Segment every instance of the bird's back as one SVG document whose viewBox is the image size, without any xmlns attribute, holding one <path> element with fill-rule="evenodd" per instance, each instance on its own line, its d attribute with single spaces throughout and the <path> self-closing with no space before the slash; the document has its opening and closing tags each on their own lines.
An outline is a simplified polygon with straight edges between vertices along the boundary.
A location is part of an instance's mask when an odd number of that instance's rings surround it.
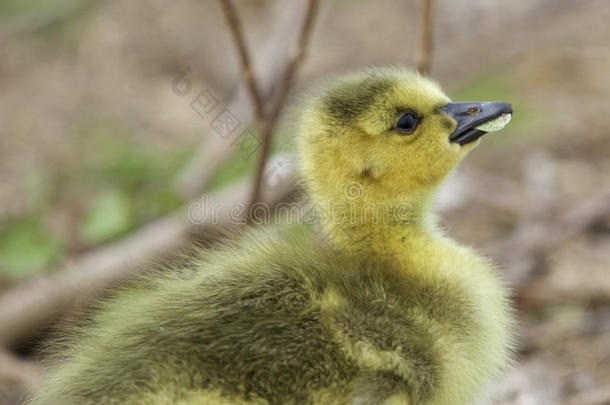
<svg viewBox="0 0 610 405">
<path fill-rule="evenodd" d="M 416 403 L 430 399 L 441 381 L 449 349 L 469 344 L 476 334 L 477 321 L 472 306 L 458 284 L 419 277 L 380 260 L 344 256 L 325 247 L 313 238 L 267 237 L 259 233 L 194 259 L 189 266 L 142 280 L 133 288 L 125 288 L 101 305 L 99 311 L 60 355 L 59 363 L 46 377 L 33 404 L 113 404 L 221 403 L 233 404 L 348 403 L 373 404 L 393 394 Z"/>
</svg>

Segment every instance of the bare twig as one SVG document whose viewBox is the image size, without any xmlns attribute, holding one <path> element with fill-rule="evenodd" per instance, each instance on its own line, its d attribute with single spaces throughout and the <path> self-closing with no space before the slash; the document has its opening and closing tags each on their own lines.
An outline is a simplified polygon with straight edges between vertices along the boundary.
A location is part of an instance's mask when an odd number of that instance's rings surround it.
<svg viewBox="0 0 610 405">
<path fill-rule="evenodd" d="M 277 89 L 274 93 L 268 120 L 273 124 L 277 119 L 293 81 L 295 75 L 306 54 L 306 50 L 310 39 L 313 26 L 319 7 L 319 0 L 309 0 L 308 5 L 307 12 L 300 31 L 296 46 L 282 76 Z"/>
<path fill-rule="evenodd" d="M 249 206 L 251 206 L 259 200 L 265 165 L 268 157 L 273 129 L 285 100 L 293 81 L 295 74 L 304 58 L 314 22 L 319 6 L 318 0 L 309 0 L 306 14 L 301 29 L 294 52 L 288 62 L 280 83 L 274 95 L 269 114 L 261 130 L 261 134 L 263 138 L 258 162 L 255 173 L 251 195 L 249 199 Z"/>
<path fill-rule="evenodd" d="M 297 37 L 300 30 L 299 24 L 306 9 L 307 4 L 301 0 L 285 0 L 275 5 L 273 23 L 268 40 L 257 53 L 258 58 L 252 61 L 255 69 L 262 94 L 269 94 L 276 85 L 277 77 L 281 77 L 283 67 L 276 61 L 285 59 L 290 51 Z M 202 142 L 189 163 L 176 179 L 176 188 L 181 195 L 188 199 L 197 197 L 205 188 L 221 164 L 226 160 L 233 150 L 233 143 L 226 139 L 219 136 L 207 136 Z M 249 90 L 245 82 L 241 81 L 238 88 L 227 107 L 244 125 L 248 125 L 253 119 L 253 113 L 250 107 Z"/>
<path fill-rule="evenodd" d="M 223 10 L 230 33 L 231 32 L 238 54 L 244 79 L 247 85 L 254 109 L 257 121 L 263 122 L 265 118 L 264 102 L 260 90 L 251 62 L 251 60 L 243 33 L 242 26 L 231 0 L 219 0 Z"/>
<path fill-rule="evenodd" d="M 66 310 L 99 294 L 110 284 L 127 277 L 146 265 L 159 260 L 185 243 L 191 234 L 198 234 L 227 226 L 234 222 L 232 208 L 237 204 L 246 205 L 249 188 L 249 182 L 245 179 L 241 183 L 223 191 L 211 195 L 203 202 L 195 200 L 176 213 L 144 227 L 123 240 L 95 251 L 80 258 L 64 267 L 47 275 L 43 275 L 15 287 L 0 295 L 0 346 L 7 346 L 19 339 L 40 329 Z M 282 183 L 278 187 L 266 190 L 264 201 L 272 207 L 293 188 L 292 170 L 287 163 L 280 166 Z M 193 222 L 193 213 L 200 221 Z"/>
<path fill-rule="evenodd" d="M 287 62 L 286 67 L 273 98 L 269 115 L 265 115 L 265 105 L 260 93 L 245 43 L 240 21 L 230 0 L 220 0 L 230 30 L 232 34 L 238 51 L 243 72 L 255 108 L 258 127 L 262 137 L 261 150 L 255 172 L 251 194 L 248 206 L 250 207 L 258 201 L 260 195 L 262 180 L 271 142 L 271 138 L 274 127 L 297 70 L 303 59 L 318 8 L 319 0 L 309 0 L 307 10 L 292 57 Z"/>
<path fill-rule="evenodd" d="M 422 10 L 420 24 L 420 44 L 417 65 L 417 70 L 422 74 L 429 74 L 430 70 L 432 48 L 433 46 L 432 18 L 433 8 L 433 0 L 422 0 Z"/>
</svg>

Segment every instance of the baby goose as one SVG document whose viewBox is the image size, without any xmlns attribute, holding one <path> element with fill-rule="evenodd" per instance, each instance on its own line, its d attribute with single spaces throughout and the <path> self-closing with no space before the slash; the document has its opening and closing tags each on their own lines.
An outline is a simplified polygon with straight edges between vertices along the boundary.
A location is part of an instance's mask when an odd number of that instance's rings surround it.
<svg viewBox="0 0 610 405">
<path fill-rule="evenodd" d="M 511 317 L 504 288 L 490 262 L 442 235 L 429 208 L 434 191 L 455 165 L 475 146 L 492 122 L 506 121 L 512 111 L 507 102 L 453 103 L 430 80 L 401 68 L 383 68 L 350 75 L 315 93 L 304 106 L 299 134 L 302 177 L 314 208 L 318 211 L 327 243 L 315 236 L 274 235 L 267 231 L 251 231 L 218 249 L 202 252 L 181 270 L 173 270 L 124 289 L 102 304 L 97 314 L 71 338 L 31 400 L 31 404 L 462 404 L 473 402 L 489 379 L 509 362 Z"/>
</svg>

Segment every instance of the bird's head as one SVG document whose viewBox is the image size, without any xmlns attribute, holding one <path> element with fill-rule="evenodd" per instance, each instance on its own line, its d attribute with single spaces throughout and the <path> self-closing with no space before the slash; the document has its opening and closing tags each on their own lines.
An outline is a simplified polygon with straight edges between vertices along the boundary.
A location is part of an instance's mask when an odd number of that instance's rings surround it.
<svg viewBox="0 0 610 405">
<path fill-rule="evenodd" d="M 444 94 L 436 83 L 412 71 L 399 68 L 380 68 L 349 75 L 319 89 L 305 106 L 302 116 L 299 143 L 302 176 L 315 203 L 325 205 L 328 201 L 367 204 L 387 203 L 391 206 L 401 203 L 411 203 L 416 214 L 438 184 L 479 141 L 491 121 L 506 121 L 512 112 L 510 104 L 500 102 L 476 102 L 454 103 Z"/>
</svg>

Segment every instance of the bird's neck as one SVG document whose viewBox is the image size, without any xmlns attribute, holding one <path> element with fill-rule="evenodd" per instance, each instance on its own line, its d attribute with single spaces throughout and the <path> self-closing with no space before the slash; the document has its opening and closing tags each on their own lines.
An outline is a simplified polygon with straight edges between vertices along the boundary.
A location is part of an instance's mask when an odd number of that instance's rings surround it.
<svg viewBox="0 0 610 405">
<path fill-rule="evenodd" d="M 404 262 L 412 260 L 413 252 L 421 252 L 427 250 L 441 238 L 440 233 L 437 229 L 435 215 L 430 211 L 431 199 L 426 195 L 418 197 L 404 197 L 395 201 L 381 204 L 350 204 L 350 200 L 336 205 L 334 210 L 327 210 L 323 213 L 322 222 L 329 235 L 332 244 L 339 250 L 345 253 L 353 255 L 377 256 L 388 260 Z"/>
</svg>

